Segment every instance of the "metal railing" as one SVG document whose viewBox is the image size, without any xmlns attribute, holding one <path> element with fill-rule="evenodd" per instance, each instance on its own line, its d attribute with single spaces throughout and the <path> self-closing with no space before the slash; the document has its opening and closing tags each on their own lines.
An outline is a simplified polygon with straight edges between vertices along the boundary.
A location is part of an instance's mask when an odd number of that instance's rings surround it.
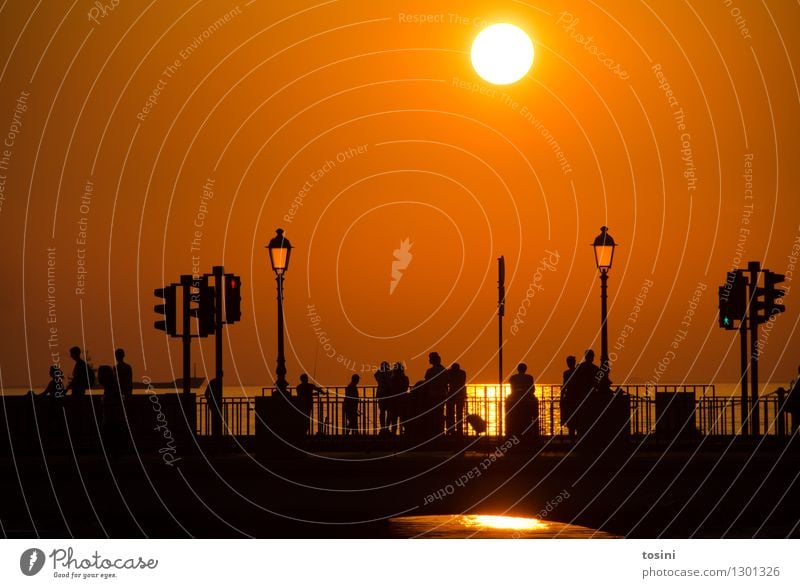
<svg viewBox="0 0 800 588">
<path fill-rule="evenodd" d="M 693 419 L 697 433 L 710 436 L 741 434 L 741 405 L 738 397 L 717 397 L 714 385 L 623 385 L 618 388 L 630 398 L 630 433 L 634 435 L 655 434 L 657 425 L 656 393 L 694 393 Z M 477 415 L 487 423 L 486 436 L 500 436 L 504 434 L 505 395 L 509 389 L 505 385 L 501 395 L 497 386 L 481 385 L 469 385 L 465 413 Z M 345 387 L 329 387 L 325 393 L 314 396 L 310 434 L 336 436 L 345 435 L 343 403 Z M 223 397 L 224 435 L 245 436 L 255 435 L 255 397 Z M 556 436 L 568 434 L 561 422 L 560 397 L 561 385 L 536 385 L 536 396 L 538 400 L 539 430 L 541 435 Z M 375 386 L 359 387 L 358 435 L 377 435 L 381 433 L 378 401 Z M 784 434 L 789 431 L 788 415 L 780 410 L 780 400 L 774 394 L 759 399 L 762 430 L 767 435 Z M 198 397 L 197 410 L 198 434 L 210 435 L 211 410 L 205 398 Z M 464 433 L 471 436 L 478 434 L 465 424 Z M 263 388 L 262 395 L 271 394 L 271 388 Z"/>
</svg>

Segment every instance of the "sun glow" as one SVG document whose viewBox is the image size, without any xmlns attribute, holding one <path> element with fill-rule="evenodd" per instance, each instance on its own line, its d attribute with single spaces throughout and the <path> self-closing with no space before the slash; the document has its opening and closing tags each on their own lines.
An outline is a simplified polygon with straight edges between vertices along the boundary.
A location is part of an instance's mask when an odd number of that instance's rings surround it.
<svg viewBox="0 0 800 588">
<path fill-rule="evenodd" d="M 506 516 L 486 515 L 466 515 L 463 522 L 466 526 L 483 528 L 517 530 L 529 530 L 546 528 L 546 524 L 535 518 L 530 518 Z"/>
<path fill-rule="evenodd" d="M 523 30 L 511 24 L 501 23 L 492 25 L 484 29 L 476 36 L 471 49 L 471 58 L 474 69 L 483 79 L 493 84 L 500 85 L 510 84 L 522 78 L 529 70 L 533 62 L 534 50 L 531 40 Z"/>
</svg>

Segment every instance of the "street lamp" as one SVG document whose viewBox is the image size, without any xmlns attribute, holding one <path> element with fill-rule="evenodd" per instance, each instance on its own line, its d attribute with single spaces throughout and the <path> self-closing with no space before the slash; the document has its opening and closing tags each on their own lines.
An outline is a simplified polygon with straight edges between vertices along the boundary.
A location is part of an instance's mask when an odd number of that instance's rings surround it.
<svg viewBox="0 0 800 588">
<path fill-rule="evenodd" d="M 608 229 L 605 225 L 600 228 L 601 232 L 595 239 L 593 245 L 596 264 L 597 268 L 600 272 L 601 288 L 601 351 L 600 364 L 602 369 L 607 370 L 608 356 L 607 313 L 607 275 L 612 265 L 614 253 L 616 245 L 613 239 L 608 233 Z"/>
<path fill-rule="evenodd" d="M 283 235 L 283 230 L 279 228 L 276 232 L 276 236 L 267 245 L 272 268 L 276 275 L 278 307 L 278 338 L 276 380 L 276 388 L 281 395 L 288 396 L 288 383 L 286 379 L 286 366 L 284 352 L 284 324 L 283 301 L 283 281 L 285 272 L 287 271 L 292 247 L 288 240 Z"/>
</svg>

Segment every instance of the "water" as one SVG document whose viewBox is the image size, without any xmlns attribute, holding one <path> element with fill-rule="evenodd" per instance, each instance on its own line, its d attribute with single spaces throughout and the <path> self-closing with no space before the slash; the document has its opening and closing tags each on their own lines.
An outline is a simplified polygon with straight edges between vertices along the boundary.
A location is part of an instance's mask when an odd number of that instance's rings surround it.
<svg viewBox="0 0 800 588">
<path fill-rule="evenodd" d="M 406 538 L 434 538 L 445 539 L 468 538 L 529 539 L 614 538 L 616 537 L 604 532 L 580 526 L 533 518 L 506 516 L 470 514 L 472 515 L 438 515 L 398 517 L 389 520 L 389 533 L 391 537 Z"/>
</svg>

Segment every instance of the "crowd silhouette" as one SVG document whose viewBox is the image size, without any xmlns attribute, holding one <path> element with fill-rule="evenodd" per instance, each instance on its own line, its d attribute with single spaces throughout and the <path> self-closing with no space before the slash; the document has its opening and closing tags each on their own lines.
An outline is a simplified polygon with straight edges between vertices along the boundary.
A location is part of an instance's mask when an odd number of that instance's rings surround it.
<svg viewBox="0 0 800 588">
<path fill-rule="evenodd" d="M 424 440 L 442 437 L 463 437 L 471 429 L 479 435 L 487 430 L 487 423 L 480 415 L 469 412 L 466 371 L 456 362 L 445 368 L 438 351 L 428 355 L 429 366 L 423 377 L 412 385 L 402 362 L 382 361 L 374 374 L 377 421 L 374 425 L 380 437 L 404 436 L 413 440 Z M 563 371 L 559 402 L 560 424 L 571 442 L 608 443 L 621 434 L 626 434 L 629 406 L 620 402 L 621 391 L 613 391 L 608 372 L 596 364 L 593 350 L 587 349 L 580 364 L 572 354 L 566 357 L 567 369 Z M 39 396 L 58 402 L 70 395 L 76 404 L 92 389 L 102 388 L 102 438 L 112 452 L 126 450 L 126 403 L 134 393 L 133 369 L 125 360 L 125 350 L 116 349 L 114 365 L 100 365 L 96 372 L 82 356 L 82 350 L 76 346 L 69 350 L 74 364 L 69 382 L 60 366 L 49 366 L 49 382 Z M 540 435 L 539 408 L 534 377 L 529 373 L 527 364 L 519 363 L 514 374 L 507 381 L 509 392 L 502 404 L 502 421 L 497 430 L 509 437 L 536 437 Z M 314 425 L 323 421 L 323 396 L 330 397 L 325 389 L 311 382 L 307 374 L 302 374 L 294 392 L 295 407 L 300 415 L 299 435 L 328 432 L 326 428 Z M 352 374 L 341 401 L 342 433 L 351 437 L 366 434 L 363 403 L 372 399 L 359 396 L 360 374 Z M 800 366 L 798 375 L 789 385 L 775 391 L 783 401 L 780 409 L 791 417 L 790 434 L 794 434 L 800 426 Z M 223 431 L 223 392 L 216 379 L 211 379 L 204 394 L 208 409 L 216 418 L 210 418 L 212 436 L 219 437 Z M 314 416 L 315 398 L 318 411 Z"/>
</svg>

